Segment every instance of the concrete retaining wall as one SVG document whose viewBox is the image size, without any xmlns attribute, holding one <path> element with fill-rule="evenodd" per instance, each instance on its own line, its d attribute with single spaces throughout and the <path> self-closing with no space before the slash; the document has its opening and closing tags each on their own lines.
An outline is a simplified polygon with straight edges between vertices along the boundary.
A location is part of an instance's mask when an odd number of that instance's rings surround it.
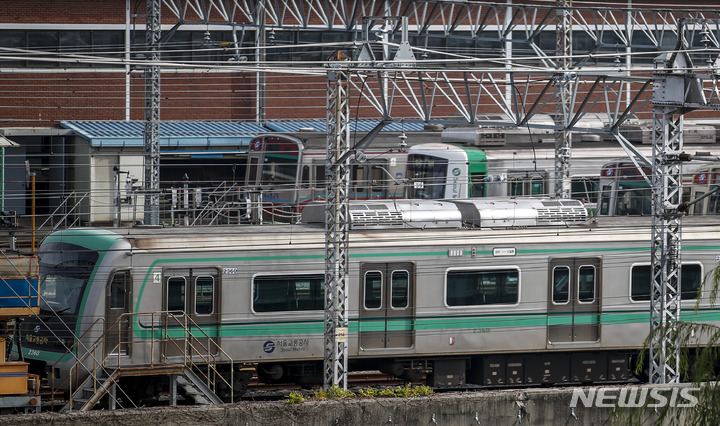
<svg viewBox="0 0 720 426">
<path fill-rule="evenodd" d="M 43 425 L 65 426 L 76 425 L 135 425 L 142 426 L 179 425 L 291 425 L 295 426 L 356 425 L 498 425 L 590 425 L 623 424 L 623 420 L 615 415 L 612 408 L 585 408 L 581 402 L 574 410 L 570 407 L 574 388 L 552 389 L 510 390 L 439 394 L 426 397 L 406 398 L 362 398 L 342 400 L 312 401 L 296 404 L 289 404 L 285 402 L 245 402 L 215 406 L 205 406 L 159 407 L 110 411 L 8 415 L 0 416 L 0 425 L 26 426 Z M 643 424 L 655 424 L 658 415 L 648 409 Z"/>
</svg>

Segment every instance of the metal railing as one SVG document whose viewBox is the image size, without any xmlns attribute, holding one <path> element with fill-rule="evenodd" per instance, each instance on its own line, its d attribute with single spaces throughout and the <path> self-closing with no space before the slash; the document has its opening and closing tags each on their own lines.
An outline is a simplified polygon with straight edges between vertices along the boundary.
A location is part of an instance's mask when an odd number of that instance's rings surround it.
<svg viewBox="0 0 720 426">
<path fill-rule="evenodd" d="M 37 229 L 39 233 L 49 222 L 51 223 L 57 221 L 52 227 L 49 232 L 55 231 L 61 224 L 66 223 L 66 227 L 73 227 L 80 219 L 76 217 L 69 225 L 67 222 L 68 218 L 78 209 L 83 200 L 91 194 L 88 192 L 84 194 L 79 194 L 74 191 L 64 198 L 55 210 L 51 213 L 48 216 L 45 220 Z M 58 212 L 70 205 L 70 200 L 75 197 L 75 203 L 62 215 Z M 80 199 L 76 198 L 80 195 Z"/>
<path fill-rule="evenodd" d="M 191 369 L 194 373 L 198 374 L 212 392 L 216 393 L 218 384 L 223 383 L 230 391 L 230 400 L 234 400 L 234 361 L 204 329 L 219 326 L 215 324 L 198 325 L 184 311 L 160 311 L 147 313 L 123 313 L 113 324 L 107 324 L 103 318 L 96 320 L 58 360 L 51 368 L 52 405 L 59 390 L 69 389 L 68 408 L 73 410 L 73 400 L 92 380 L 90 389 L 95 393 L 103 389 L 103 384 L 113 373 L 131 369 L 144 368 L 144 374 L 153 375 L 153 369 L 159 370 L 163 367 L 178 366 Z M 71 357 L 75 359 L 74 364 L 69 368 L 67 377 L 61 383 L 55 384 L 56 370 Z M 102 334 L 87 348 L 83 343 L 93 332 Z M 218 370 L 219 362 L 229 366 L 229 381 Z M 132 352 L 140 350 L 139 346 L 144 346 L 143 350 L 146 354 L 141 361 L 137 360 L 138 355 L 133 358 Z M 144 317 L 150 320 L 149 325 L 139 320 Z M 123 332 L 123 324 L 127 324 L 127 334 Z M 133 325 L 138 325 L 141 329 L 134 332 Z"/>
</svg>

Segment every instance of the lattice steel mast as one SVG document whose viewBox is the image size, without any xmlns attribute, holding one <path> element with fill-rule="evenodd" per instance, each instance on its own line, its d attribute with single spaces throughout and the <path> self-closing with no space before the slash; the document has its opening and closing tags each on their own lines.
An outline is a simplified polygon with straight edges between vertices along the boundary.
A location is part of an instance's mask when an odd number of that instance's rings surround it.
<svg viewBox="0 0 720 426">
<path fill-rule="evenodd" d="M 325 217 L 326 246 L 325 251 L 325 322 L 324 385 L 325 389 L 335 386 L 347 389 L 347 336 L 348 322 L 347 301 L 349 218 L 348 194 L 349 188 L 349 146 L 350 134 L 348 90 L 348 77 L 345 71 L 330 69 L 327 73 L 327 115 L 326 190 L 327 195 Z"/>
<path fill-rule="evenodd" d="M 555 195 L 559 198 L 570 198 L 571 194 L 570 163 L 572 144 L 572 135 L 568 127 L 572 112 L 572 96 L 575 78 L 575 74 L 570 71 L 572 66 L 572 10 L 567 8 L 571 5 L 571 0 L 557 0 L 556 19 L 556 45 L 557 65 L 560 71 L 555 80 L 557 87 L 555 115 L 555 121 L 557 129 L 555 133 Z"/>
<path fill-rule="evenodd" d="M 687 49 L 684 27 L 688 22 L 699 23 L 706 29 L 707 20 L 681 20 L 678 24 L 678 42 L 674 53 L 660 55 L 655 60 L 653 103 L 653 164 L 652 187 L 653 192 L 651 254 L 652 277 L 651 290 L 651 323 L 650 366 L 649 373 L 651 383 L 680 383 L 680 350 L 675 331 L 675 324 L 680 320 L 681 276 L 681 238 L 682 212 L 680 208 L 682 201 L 682 162 L 690 160 L 690 156 L 683 152 L 683 114 L 697 108 L 714 107 L 705 100 L 702 84 Z M 715 72 L 712 68 L 714 61 L 710 60 L 711 74 Z M 711 78 L 717 83 L 716 75 Z"/>
<path fill-rule="evenodd" d="M 159 225 L 159 201 L 160 197 L 159 170 L 160 155 L 159 148 L 160 82 L 159 51 L 159 43 L 161 36 L 161 0 L 147 0 L 146 7 L 146 63 L 144 71 L 145 96 L 144 149 L 144 222 L 148 225 Z"/>
<path fill-rule="evenodd" d="M 681 217 L 677 210 L 681 194 L 681 166 L 678 160 L 678 154 L 682 152 L 683 144 L 682 129 L 683 115 L 676 115 L 676 107 L 665 107 L 654 104 L 653 125 L 652 224 L 651 249 L 652 278 L 651 303 L 651 331 L 668 326 L 678 321 L 680 316 L 680 295 L 679 291 L 681 255 Z M 673 328 L 664 328 L 664 336 L 655 336 L 652 340 L 650 348 L 650 383 L 679 383 L 679 350 L 672 332 Z M 656 96 L 663 84 L 659 83 L 655 90 Z"/>
</svg>

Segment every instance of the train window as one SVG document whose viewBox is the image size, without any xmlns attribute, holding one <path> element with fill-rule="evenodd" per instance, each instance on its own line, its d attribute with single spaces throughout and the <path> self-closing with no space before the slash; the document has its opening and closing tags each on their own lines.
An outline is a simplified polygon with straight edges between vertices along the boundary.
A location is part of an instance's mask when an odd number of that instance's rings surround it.
<svg viewBox="0 0 720 426">
<path fill-rule="evenodd" d="M 681 274 L 681 278 L 682 282 L 681 287 L 681 298 L 686 299 L 697 299 L 698 295 L 698 291 L 702 284 L 703 277 L 701 265 L 697 264 L 686 264 L 682 265 Z"/>
<path fill-rule="evenodd" d="M 470 197 L 484 197 L 486 194 L 486 178 L 485 174 L 481 173 L 470 173 Z"/>
<path fill-rule="evenodd" d="M 283 151 L 276 153 L 265 153 L 264 162 L 261 167 L 262 183 L 269 184 L 289 183 L 296 184 L 298 165 L 298 157 L 296 152 L 289 151 L 287 152 Z"/>
<path fill-rule="evenodd" d="M 369 194 L 365 194 L 366 188 L 369 184 L 365 175 L 365 171 L 364 167 L 355 165 L 352 168 L 351 182 L 352 188 L 352 198 L 357 199 L 365 199 Z"/>
<path fill-rule="evenodd" d="M 448 167 L 448 160 L 429 155 L 415 154 L 408 155 L 407 177 L 413 180 L 414 185 L 409 187 L 408 198 L 423 199 L 438 199 L 445 198 L 445 187 L 447 179 Z"/>
<path fill-rule="evenodd" d="M 606 216 L 610 214 L 610 199 L 612 191 L 612 185 L 605 185 L 602 189 L 600 197 L 599 215 Z"/>
<path fill-rule="evenodd" d="M 382 299 L 382 273 L 379 271 L 368 271 L 365 276 L 364 306 L 368 309 L 377 309 L 381 307 Z"/>
<path fill-rule="evenodd" d="M 471 271 L 465 270 L 449 271 L 447 275 L 446 294 L 446 302 L 448 306 L 467 306 L 497 304 L 513 304 L 519 301 L 519 271 L 515 269 L 499 270 Z"/>
<path fill-rule="evenodd" d="M 409 294 L 409 275 L 408 271 L 392 271 L 391 296 L 391 303 L 393 308 L 405 308 L 408 306 Z"/>
<path fill-rule="evenodd" d="M 595 266 L 581 266 L 578 271 L 578 300 L 582 303 L 592 303 L 595 299 L 595 286 L 596 281 L 595 274 Z"/>
<path fill-rule="evenodd" d="M 170 277 L 167 282 L 167 311 L 185 311 L 185 290 L 186 282 L 184 277 Z"/>
<path fill-rule="evenodd" d="M 317 187 L 321 186 L 325 186 L 326 182 L 325 181 L 325 166 L 323 165 L 319 165 L 315 166 L 315 186 Z"/>
<path fill-rule="evenodd" d="M 258 276 L 253 279 L 253 312 L 301 311 L 316 310 L 324 310 L 324 275 L 304 275 L 290 276 L 285 275 L 281 276 Z"/>
<path fill-rule="evenodd" d="M 708 209 L 707 213 L 710 214 L 720 214 L 720 196 L 718 192 L 714 192 L 709 198 L 708 205 Z"/>
<path fill-rule="evenodd" d="M 214 309 L 214 278 L 211 276 L 202 276 L 196 278 L 195 287 L 195 314 L 205 315 L 212 314 Z"/>
<path fill-rule="evenodd" d="M 553 268 L 553 276 L 552 299 L 553 303 L 558 304 L 563 304 L 568 303 L 569 299 L 570 268 L 566 266 L 562 266 Z"/>
<path fill-rule="evenodd" d="M 646 301 L 650 300 L 650 291 L 652 283 L 651 265 L 634 265 L 631 270 L 631 300 L 636 301 Z M 700 264 L 683 264 L 681 267 L 681 299 L 696 299 L 698 295 L 698 290 L 701 286 L 702 282 L 702 268 Z"/>
<path fill-rule="evenodd" d="M 523 182 L 521 181 L 511 181 L 509 184 L 510 188 L 510 192 L 509 190 L 511 196 L 517 196 L 524 195 L 523 192 Z"/>
<path fill-rule="evenodd" d="M 709 213 L 705 208 L 705 199 L 700 199 L 705 195 L 705 191 L 697 190 L 692 198 L 699 199 L 692 207 L 693 214 L 698 215 L 703 215 Z M 689 200 L 691 197 L 684 197 L 683 196 L 684 200 Z"/>
<path fill-rule="evenodd" d="M 615 215 L 619 216 L 628 215 L 647 215 L 651 213 L 651 190 L 634 187 L 618 187 L 617 195 L 616 210 Z"/>
<path fill-rule="evenodd" d="M 305 188 L 309 187 L 310 183 L 310 168 L 307 164 L 302 167 L 301 180 L 301 185 L 304 189 Z"/>
<path fill-rule="evenodd" d="M 383 198 L 386 196 L 387 182 L 387 178 L 384 172 L 384 167 L 375 165 L 371 167 L 370 176 L 371 179 L 370 184 L 370 192 L 369 196 L 373 198 Z"/>
<path fill-rule="evenodd" d="M 596 203 L 598 196 L 598 179 L 586 178 L 576 178 L 571 181 L 571 198 L 582 200 L 587 203 Z"/>
<path fill-rule="evenodd" d="M 532 178 L 530 182 L 530 195 L 540 195 L 547 194 L 546 190 L 545 189 L 545 184 L 543 180 L 538 180 L 538 178 Z"/>
<path fill-rule="evenodd" d="M 250 159 L 250 165 L 248 169 L 248 177 L 247 184 L 249 185 L 253 185 L 257 184 L 257 171 L 258 163 L 259 159 L 257 157 L 253 157 L 251 158 Z"/>
<path fill-rule="evenodd" d="M 129 282 L 130 280 L 130 275 L 129 271 L 123 271 L 114 274 L 110 285 L 110 309 L 126 309 L 126 289 L 130 288 Z"/>
<path fill-rule="evenodd" d="M 40 301 L 42 308 L 73 314 L 78 312 L 80 302 L 99 256 L 97 251 L 92 251 L 80 246 L 63 242 L 43 244 L 43 249 L 40 253 L 39 273 L 41 278 L 40 287 Z"/>
</svg>

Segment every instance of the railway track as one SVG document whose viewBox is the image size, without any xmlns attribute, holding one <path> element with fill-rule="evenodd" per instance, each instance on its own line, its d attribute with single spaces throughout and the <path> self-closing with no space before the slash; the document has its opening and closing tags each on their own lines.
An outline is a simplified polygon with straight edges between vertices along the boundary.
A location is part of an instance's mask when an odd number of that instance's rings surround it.
<svg viewBox="0 0 720 426">
<path fill-rule="evenodd" d="M 253 377 L 246 392 L 241 399 L 244 401 L 266 401 L 282 399 L 286 397 L 292 392 L 301 392 L 308 395 L 312 395 L 323 386 L 317 385 L 275 384 L 268 384 L 260 383 L 257 377 Z M 351 390 L 363 388 L 385 387 L 405 385 L 405 381 L 392 377 L 378 371 L 348 372 L 348 389 Z"/>
</svg>

